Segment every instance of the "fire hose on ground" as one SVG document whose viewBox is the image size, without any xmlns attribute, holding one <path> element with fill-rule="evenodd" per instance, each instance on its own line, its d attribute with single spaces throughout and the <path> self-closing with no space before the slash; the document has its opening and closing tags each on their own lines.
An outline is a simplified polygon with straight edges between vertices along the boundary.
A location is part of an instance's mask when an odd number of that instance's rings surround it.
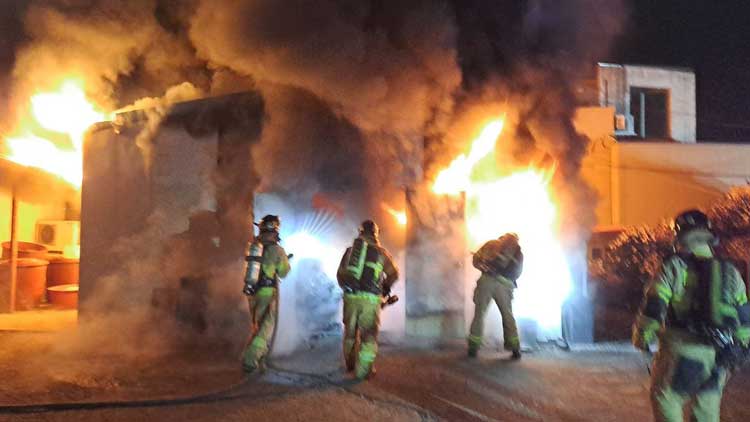
<svg viewBox="0 0 750 422">
<path fill-rule="evenodd" d="M 250 375 L 245 375 L 241 380 L 224 389 L 209 393 L 179 398 L 155 399 L 123 401 L 118 400 L 90 402 L 47 403 L 15 405 L 0 405 L 0 414 L 29 414 L 52 413 L 68 411 L 91 411 L 107 409 L 125 409 L 150 408 L 227 402 L 242 399 L 244 403 L 249 404 L 271 399 L 279 399 L 297 394 L 298 390 L 261 393 L 255 391 L 244 393 L 240 390 L 257 381 L 257 377 Z M 351 389 L 360 382 L 347 380 L 340 382 L 335 382 L 326 376 L 317 374 L 289 370 L 277 366 L 269 361 L 268 368 L 275 372 L 311 379 L 317 382 L 311 387 L 332 387 L 382 405 L 398 407 L 415 412 L 425 421 L 437 419 L 430 412 L 416 405 L 394 400 L 383 399 Z"/>
<path fill-rule="evenodd" d="M 282 396 L 294 392 L 288 392 L 261 394 L 232 394 L 249 384 L 250 378 L 246 376 L 239 381 L 222 390 L 199 395 L 176 398 L 122 401 L 118 400 L 91 402 L 48 403 L 13 405 L 6 405 L 0 406 L 0 414 L 27 414 L 69 411 L 88 411 L 104 409 L 127 408 L 142 408 L 185 405 L 207 403 L 213 403 L 247 398 L 252 399 L 262 399 Z"/>
<path fill-rule="evenodd" d="M 160 407 L 213 403 L 243 399 L 259 400 L 285 397 L 296 393 L 296 391 L 287 391 L 262 394 L 254 393 L 238 393 L 242 388 L 251 384 L 255 377 L 246 374 L 241 380 L 219 391 L 198 395 L 179 398 L 157 399 L 122 401 L 115 400 L 111 401 L 57 403 L 46 403 L 0 406 L 0 414 L 28 414 L 70 411 L 89 411 L 105 409 L 116 409 Z M 404 403 L 370 397 L 362 393 L 350 390 L 351 386 L 357 384 L 350 381 L 337 383 L 324 376 L 310 373 L 292 371 L 278 367 L 269 362 L 268 367 L 274 371 L 312 379 L 319 382 L 318 386 L 324 385 L 339 388 L 348 393 L 357 395 L 382 404 L 406 408 L 415 412 L 425 420 L 429 420 L 433 417 L 424 409 Z M 381 309 L 399 302 L 399 296 L 387 294 L 381 304 Z M 272 337 L 276 337 L 276 328 Z"/>
<path fill-rule="evenodd" d="M 242 379 L 224 389 L 204 394 L 175 398 L 135 400 L 116 400 L 85 402 L 42 403 L 14 405 L 0 405 L 0 414 L 29 414 L 52 413 L 68 411 L 91 411 L 109 409 L 122 409 L 153 408 L 171 406 L 179 406 L 225 402 L 240 400 L 248 404 L 271 399 L 279 399 L 297 394 L 299 390 L 259 393 L 255 391 L 242 393 L 242 389 L 256 382 L 258 378 L 252 375 L 244 375 Z M 269 361 L 268 368 L 275 372 L 311 379 L 316 382 L 309 386 L 313 388 L 326 387 L 332 387 L 337 388 L 348 394 L 352 394 L 380 404 L 399 407 L 413 411 L 420 415 L 423 420 L 434 420 L 433 416 L 423 408 L 398 401 L 379 398 L 350 389 L 360 382 L 345 380 L 341 382 L 336 382 L 323 375 L 289 370 L 277 366 Z"/>
</svg>

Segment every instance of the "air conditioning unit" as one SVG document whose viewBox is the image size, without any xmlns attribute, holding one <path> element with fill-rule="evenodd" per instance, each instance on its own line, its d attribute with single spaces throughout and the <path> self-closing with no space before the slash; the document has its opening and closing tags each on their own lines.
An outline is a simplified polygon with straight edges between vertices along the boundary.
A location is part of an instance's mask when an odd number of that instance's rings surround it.
<svg viewBox="0 0 750 422">
<path fill-rule="evenodd" d="M 615 117 L 615 129 L 619 131 L 623 131 L 627 129 L 627 123 L 626 116 L 622 114 L 617 114 Z"/>
<path fill-rule="evenodd" d="M 47 247 L 49 251 L 56 252 L 63 252 L 67 246 L 80 244 L 80 221 L 56 220 L 39 220 L 36 225 L 36 242 Z"/>
<path fill-rule="evenodd" d="M 620 114 L 615 114 L 615 131 L 617 135 L 634 135 L 634 118 L 632 115 Z"/>
</svg>

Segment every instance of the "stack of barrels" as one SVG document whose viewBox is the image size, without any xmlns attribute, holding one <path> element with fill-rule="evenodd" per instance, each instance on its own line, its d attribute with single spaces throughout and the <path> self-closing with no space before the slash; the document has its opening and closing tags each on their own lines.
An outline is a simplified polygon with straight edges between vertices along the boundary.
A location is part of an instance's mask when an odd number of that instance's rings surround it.
<svg viewBox="0 0 750 422">
<path fill-rule="evenodd" d="M 47 298 L 50 303 L 58 307 L 69 309 L 77 309 L 78 305 L 79 277 L 79 259 L 71 258 L 65 258 L 59 255 L 50 254 L 48 256 L 49 264 L 46 277 L 47 285 Z"/>
<path fill-rule="evenodd" d="M 15 310 L 29 310 L 38 307 L 47 301 L 56 307 L 77 309 L 79 273 L 79 259 L 65 258 L 58 254 L 49 253 L 43 245 L 27 242 L 18 242 L 18 251 Z M 0 301 L 6 301 L 9 292 L 10 242 L 3 242 L 2 247 L 2 259 L 0 263 L 0 286 L 3 286 Z"/>
</svg>

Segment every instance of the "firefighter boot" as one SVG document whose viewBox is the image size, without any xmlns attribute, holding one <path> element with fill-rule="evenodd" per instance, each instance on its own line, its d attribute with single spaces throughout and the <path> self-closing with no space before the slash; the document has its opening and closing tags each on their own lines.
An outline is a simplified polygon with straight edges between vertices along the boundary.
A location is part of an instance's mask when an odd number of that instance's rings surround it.
<svg viewBox="0 0 750 422">
<path fill-rule="evenodd" d="M 468 358 L 477 358 L 479 347 L 480 346 L 476 343 L 469 341 L 468 349 L 468 353 L 467 354 Z"/>
</svg>

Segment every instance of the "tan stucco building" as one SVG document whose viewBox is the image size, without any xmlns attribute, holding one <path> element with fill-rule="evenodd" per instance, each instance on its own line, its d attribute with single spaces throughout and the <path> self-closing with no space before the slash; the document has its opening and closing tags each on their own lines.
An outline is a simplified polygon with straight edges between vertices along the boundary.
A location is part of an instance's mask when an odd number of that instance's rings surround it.
<svg viewBox="0 0 750 422">
<path fill-rule="evenodd" d="M 696 140 L 695 76 L 690 70 L 624 65 L 599 64 L 597 70 L 598 103 L 579 108 L 576 118 L 576 128 L 592 140 L 582 172 L 599 194 L 597 209 L 597 232 L 606 238 L 618 227 L 658 223 L 687 208 L 708 206 L 731 188 L 748 184 L 750 180 L 750 144 L 701 143 Z"/>
</svg>

